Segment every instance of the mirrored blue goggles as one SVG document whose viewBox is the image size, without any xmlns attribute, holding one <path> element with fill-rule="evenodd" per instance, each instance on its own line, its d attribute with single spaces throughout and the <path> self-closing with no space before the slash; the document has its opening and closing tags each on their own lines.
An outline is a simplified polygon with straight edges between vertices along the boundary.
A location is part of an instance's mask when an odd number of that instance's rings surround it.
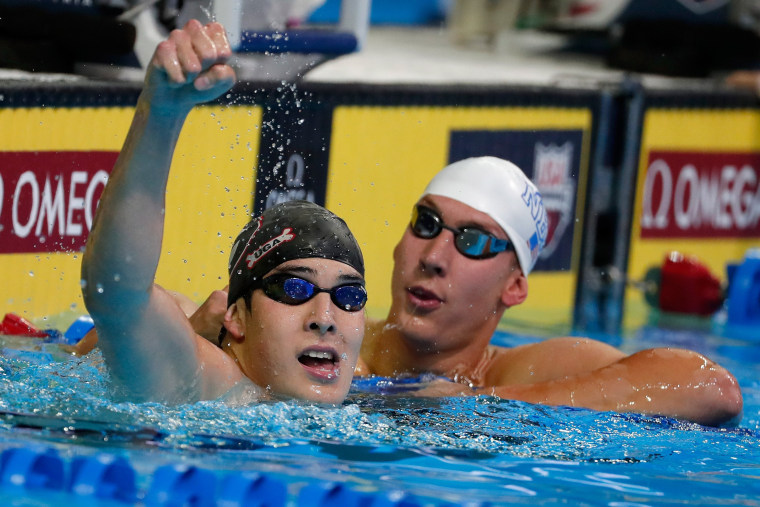
<svg viewBox="0 0 760 507">
<path fill-rule="evenodd" d="M 454 245 L 459 252 L 466 257 L 473 259 L 484 259 L 494 257 L 497 253 L 513 249 L 511 241 L 498 238 L 474 227 L 454 228 L 445 224 L 438 213 L 431 208 L 421 205 L 416 205 L 413 209 L 411 221 L 411 229 L 418 238 L 431 239 L 439 235 L 444 228 L 454 233 Z"/>
<path fill-rule="evenodd" d="M 365 305 L 368 297 L 365 287 L 357 282 L 340 285 L 329 289 L 322 288 L 306 280 L 286 273 L 269 276 L 262 280 L 262 288 L 265 294 L 271 299 L 289 305 L 298 305 L 303 304 L 322 292 L 329 293 L 332 301 L 338 308 L 348 312 L 356 312 L 361 310 Z"/>
</svg>

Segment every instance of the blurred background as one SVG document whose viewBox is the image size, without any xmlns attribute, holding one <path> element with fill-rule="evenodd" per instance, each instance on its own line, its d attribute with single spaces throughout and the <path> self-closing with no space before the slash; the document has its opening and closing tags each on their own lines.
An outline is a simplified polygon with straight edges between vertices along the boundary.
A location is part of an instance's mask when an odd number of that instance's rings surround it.
<svg viewBox="0 0 760 507">
<path fill-rule="evenodd" d="M 71 72 L 86 62 L 137 66 L 150 56 L 155 41 L 191 18 L 222 20 L 244 50 L 251 41 L 241 40 L 242 35 L 268 31 L 284 31 L 307 27 L 322 28 L 335 26 L 358 37 L 359 47 L 364 43 L 369 28 L 403 27 L 407 29 L 444 31 L 450 44 L 496 52 L 514 51 L 513 33 L 529 31 L 563 36 L 558 43 L 565 51 L 595 56 L 600 64 L 609 68 L 674 76 L 705 77 L 716 72 L 757 67 L 760 2 L 753 0 L 387 0 L 371 2 L 367 0 L 104 0 L 1 0 L 0 5 L 0 66 L 34 71 Z M 340 51 L 335 47 L 321 47 L 317 44 L 313 51 Z"/>
</svg>

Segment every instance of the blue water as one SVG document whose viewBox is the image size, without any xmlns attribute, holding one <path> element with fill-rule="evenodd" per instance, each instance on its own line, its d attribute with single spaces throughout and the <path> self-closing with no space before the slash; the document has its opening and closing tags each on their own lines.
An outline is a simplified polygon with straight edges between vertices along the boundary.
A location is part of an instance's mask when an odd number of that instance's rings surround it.
<svg viewBox="0 0 760 507">
<path fill-rule="evenodd" d="M 55 448 L 65 460 L 104 452 L 126 457 L 137 472 L 140 495 L 149 488 L 153 472 L 161 465 L 180 463 L 199 466 L 221 476 L 233 472 L 260 471 L 287 482 L 290 504 L 295 504 L 299 490 L 309 484 L 336 481 L 362 491 L 405 491 L 427 505 L 474 502 L 543 505 L 760 505 L 760 343 L 717 337 L 704 332 L 646 328 L 629 336 L 608 339 L 628 352 L 665 344 L 695 349 L 724 365 L 737 376 L 745 398 L 744 418 L 736 429 L 708 428 L 667 418 L 542 406 L 487 397 L 424 399 L 409 397 L 404 385 L 381 383 L 382 391 L 397 391 L 397 395 L 381 395 L 359 382 L 343 407 L 325 408 L 294 402 L 273 402 L 235 409 L 213 401 L 173 407 L 156 404 L 113 403 L 108 397 L 107 382 L 108 373 L 97 351 L 81 359 L 63 355 L 56 346 L 27 339 L 6 339 L 0 361 L 0 449 L 23 447 Z M 523 344 L 536 338 L 499 333 L 494 342 L 505 345 Z M 40 503 L 18 505 L 59 504 L 61 499 L 40 491 Z M 18 498 L 0 487 L 0 499 Z"/>
</svg>

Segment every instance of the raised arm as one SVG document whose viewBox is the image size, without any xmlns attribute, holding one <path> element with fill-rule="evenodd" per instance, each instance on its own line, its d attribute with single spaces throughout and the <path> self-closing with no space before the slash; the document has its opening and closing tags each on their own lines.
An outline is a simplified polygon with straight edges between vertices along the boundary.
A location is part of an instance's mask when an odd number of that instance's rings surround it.
<svg viewBox="0 0 760 507">
<path fill-rule="evenodd" d="M 170 164 L 180 131 L 187 115 L 194 105 L 216 98 L 234 83 L 234 71 L 225 63 L 231 54 L 223 27 L 216 23 L 204 26 L 193 19 L 181 30 L 174 30 L 168 39 L 158 46 L 146 75 L 144 87 L 137 104 L 131 127 L 103 194 L 84 255 L 82 270 L 84 300 L 98 331 L 99 343 L 114 380 L 133 399 L 179 402 L 216 396 L 220 387 L 218 382 L 209 382 L 205 361 L 223 363 L 223 358 L 204 359 L 200 351 L 206 344 L 196 336 L 188 320 L 170 294 L 153 284 L 161 248 L 164 223 L 165 194 Z M 218 363 L 211 370 L 218 375 Z"/>
</svg>

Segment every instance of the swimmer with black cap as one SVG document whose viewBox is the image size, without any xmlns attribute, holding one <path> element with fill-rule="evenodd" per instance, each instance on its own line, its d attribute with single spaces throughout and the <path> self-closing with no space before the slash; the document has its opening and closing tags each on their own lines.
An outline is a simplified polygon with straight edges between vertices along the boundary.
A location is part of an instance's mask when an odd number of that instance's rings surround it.
<svg viewBox="0 0 760 507">
<path fill-rule="evenodd" d="M 223 27 L 215 22 L 205 26 L 192 20 L 181 30 L 176 30 L 159 45 L 150 64 L 128 136 L 103 193 L 85 251 L 82 267 L 83 296 L 99 336 L 99 345 L 118 392 L 130 400 L 175 403 L 222 398 L 231 402 L 246 402 L 263 397 L 296 398 L 331 404 L 341 403 L 348 392 L 364 331 L 364 267 L 360 247 L 343 221 L 319 205 L 304 202 L 280 203 L 246 225 L 233 247 L 229 267 L 231 291 L 223 325 L 227 334 L 220 349 L 198 335 L 172 295 L 153 282 L 162 244 L 166 187 L 174 148 L 186 116 L 194 105 L 216 98 L 234 84 L 234 71 L 225 63 L 231 54 Z"/>
<path fill-rule="evenodd" d="M 364 311 L 367 295 L 364 285 L 364 265 L 360 248 L 344 221 L 321 206 L 305 201 L 295 201 L 276 205 L 248 224 L 236 239 L 230 255 L 228 309 L 225 315 L 221 347 L 235 362 L 249 379 L 279 396 L 339 403 L 348 392 L 363 335 Z"/>
</svg>

